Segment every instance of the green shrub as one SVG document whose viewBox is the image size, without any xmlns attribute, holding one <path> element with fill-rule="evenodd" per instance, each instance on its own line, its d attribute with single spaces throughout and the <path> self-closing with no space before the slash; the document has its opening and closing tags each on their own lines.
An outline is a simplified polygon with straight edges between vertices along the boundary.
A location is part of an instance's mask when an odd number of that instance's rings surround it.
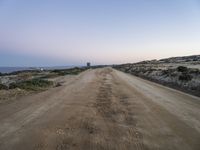
<svg viewBox="0 0 200 150">
<path fill-rule="evenodd" d="M 66 69 L 56 70 L 52 70 L 51 73 L 55 73 L 59 76 L 70 75 L 76 75 L 85 70 L 86 69 L 82 68 L 74 67 L 76 68 Z"/>
<path fill-rule="evenodd" d="M 56 73 L 55 73 L 52 72 L 48 74 L 41 77 L 39 78 L 41 79 L 45 79 L 58 77 L 59 75 Z"/>
<path fill-rule="evenodd" d="M 179 80 L 184 81 L 190 81 L 192 78 L 192 76 L 188 74 L 183 74 L 179 76 Z"/>
<path fill-rule="evenodd" d="M 44 89 L 54 84 L 52 83 L 54 82 L 40 79 L 31 79 L 33 80 L 29 80 L 16 83 L 11 83 L 9 86 L 10 89 L 19 88 L 27 90 L 31 90 L 35 91 Z"/>
<path fill-rule="evenodd" d="M 162 75 L 170 76 L 174 73 L 174 69 L 166 69 L 168 70 L 163 70 L 161 71 Z"/>
<path fill-rule="evenodd" d="M 0 84 L 0 90 L 1 90 L 5 89 L 4 90 L 9 88 L 5 85 L 4 84 Z"/>
<path fill-rule="evenodd" d="M 180 72 L 187 72 L 188 70 L 188 68 L 183 66 L 179 66 L 178 68 L 177 66 L 177 71 Z"/>
</svg>

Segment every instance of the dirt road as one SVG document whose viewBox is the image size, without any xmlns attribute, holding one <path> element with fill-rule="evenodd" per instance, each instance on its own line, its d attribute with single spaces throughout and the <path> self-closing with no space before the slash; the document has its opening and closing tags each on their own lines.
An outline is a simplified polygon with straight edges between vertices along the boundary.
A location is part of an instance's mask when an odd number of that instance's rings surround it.
<svg viewBox="0 0 200 150">
<path fill-rule="evenodd" d="M 108 68 L 88 70 L 73 78 L 65 78 L 65 85 L 37 94 L 27 96 L 9 103 L 0 105 L 0 150 L 62 150 L 75 149 L 91 150 L 95 149 L 120 150 L 189 150 L 200 150 L 200 98 L 194 97 L 136 77 Z"/>
</svg>

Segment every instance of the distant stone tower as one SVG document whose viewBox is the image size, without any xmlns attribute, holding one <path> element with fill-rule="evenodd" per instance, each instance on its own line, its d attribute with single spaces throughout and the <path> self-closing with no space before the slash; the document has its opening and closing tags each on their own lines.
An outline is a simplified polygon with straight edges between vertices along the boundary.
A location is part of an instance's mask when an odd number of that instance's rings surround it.
<svg viewBox="0 0 200 150">
<path fill-rule="evenodd" d="M 91 64 L 90 62 L 87 62 L 87 66 L 88 68 L 92 65 Z"/>
</svg>

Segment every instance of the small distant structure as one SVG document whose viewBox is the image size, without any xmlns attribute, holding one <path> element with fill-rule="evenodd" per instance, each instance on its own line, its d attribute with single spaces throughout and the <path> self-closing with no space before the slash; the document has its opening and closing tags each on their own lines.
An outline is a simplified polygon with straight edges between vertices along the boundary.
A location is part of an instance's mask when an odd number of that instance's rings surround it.
<svg viewBox="0 0 200 150">
<path fill-rule="evenodd" d="M 87 62 L 87 66 L 88 68 L 91 67 L 91 63 L 89 62 Z"/>
</svg>

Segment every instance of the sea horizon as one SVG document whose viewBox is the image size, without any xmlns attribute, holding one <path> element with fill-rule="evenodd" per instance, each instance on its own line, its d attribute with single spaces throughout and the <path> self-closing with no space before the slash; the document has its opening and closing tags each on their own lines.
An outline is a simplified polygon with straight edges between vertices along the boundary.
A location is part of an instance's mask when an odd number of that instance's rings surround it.
<svg viewBox="0 0 200 150">
<path fill-rule="evenodd" d="M 17 71 L 30 70 L 37 70 L 42 69 L 46 70 L 61 69 L 67 69 L 75 67 L 82 67 L 80 66 L 70 65 L 72 66 L 34 66 L 36 67 L 32 66 L 28 67 L 29 66 L 25 67 L 21 66 L 22 67 L 18 66 L 14 67 L 0 66 L 0 73 L 9 73 Z"/>
</svg>

